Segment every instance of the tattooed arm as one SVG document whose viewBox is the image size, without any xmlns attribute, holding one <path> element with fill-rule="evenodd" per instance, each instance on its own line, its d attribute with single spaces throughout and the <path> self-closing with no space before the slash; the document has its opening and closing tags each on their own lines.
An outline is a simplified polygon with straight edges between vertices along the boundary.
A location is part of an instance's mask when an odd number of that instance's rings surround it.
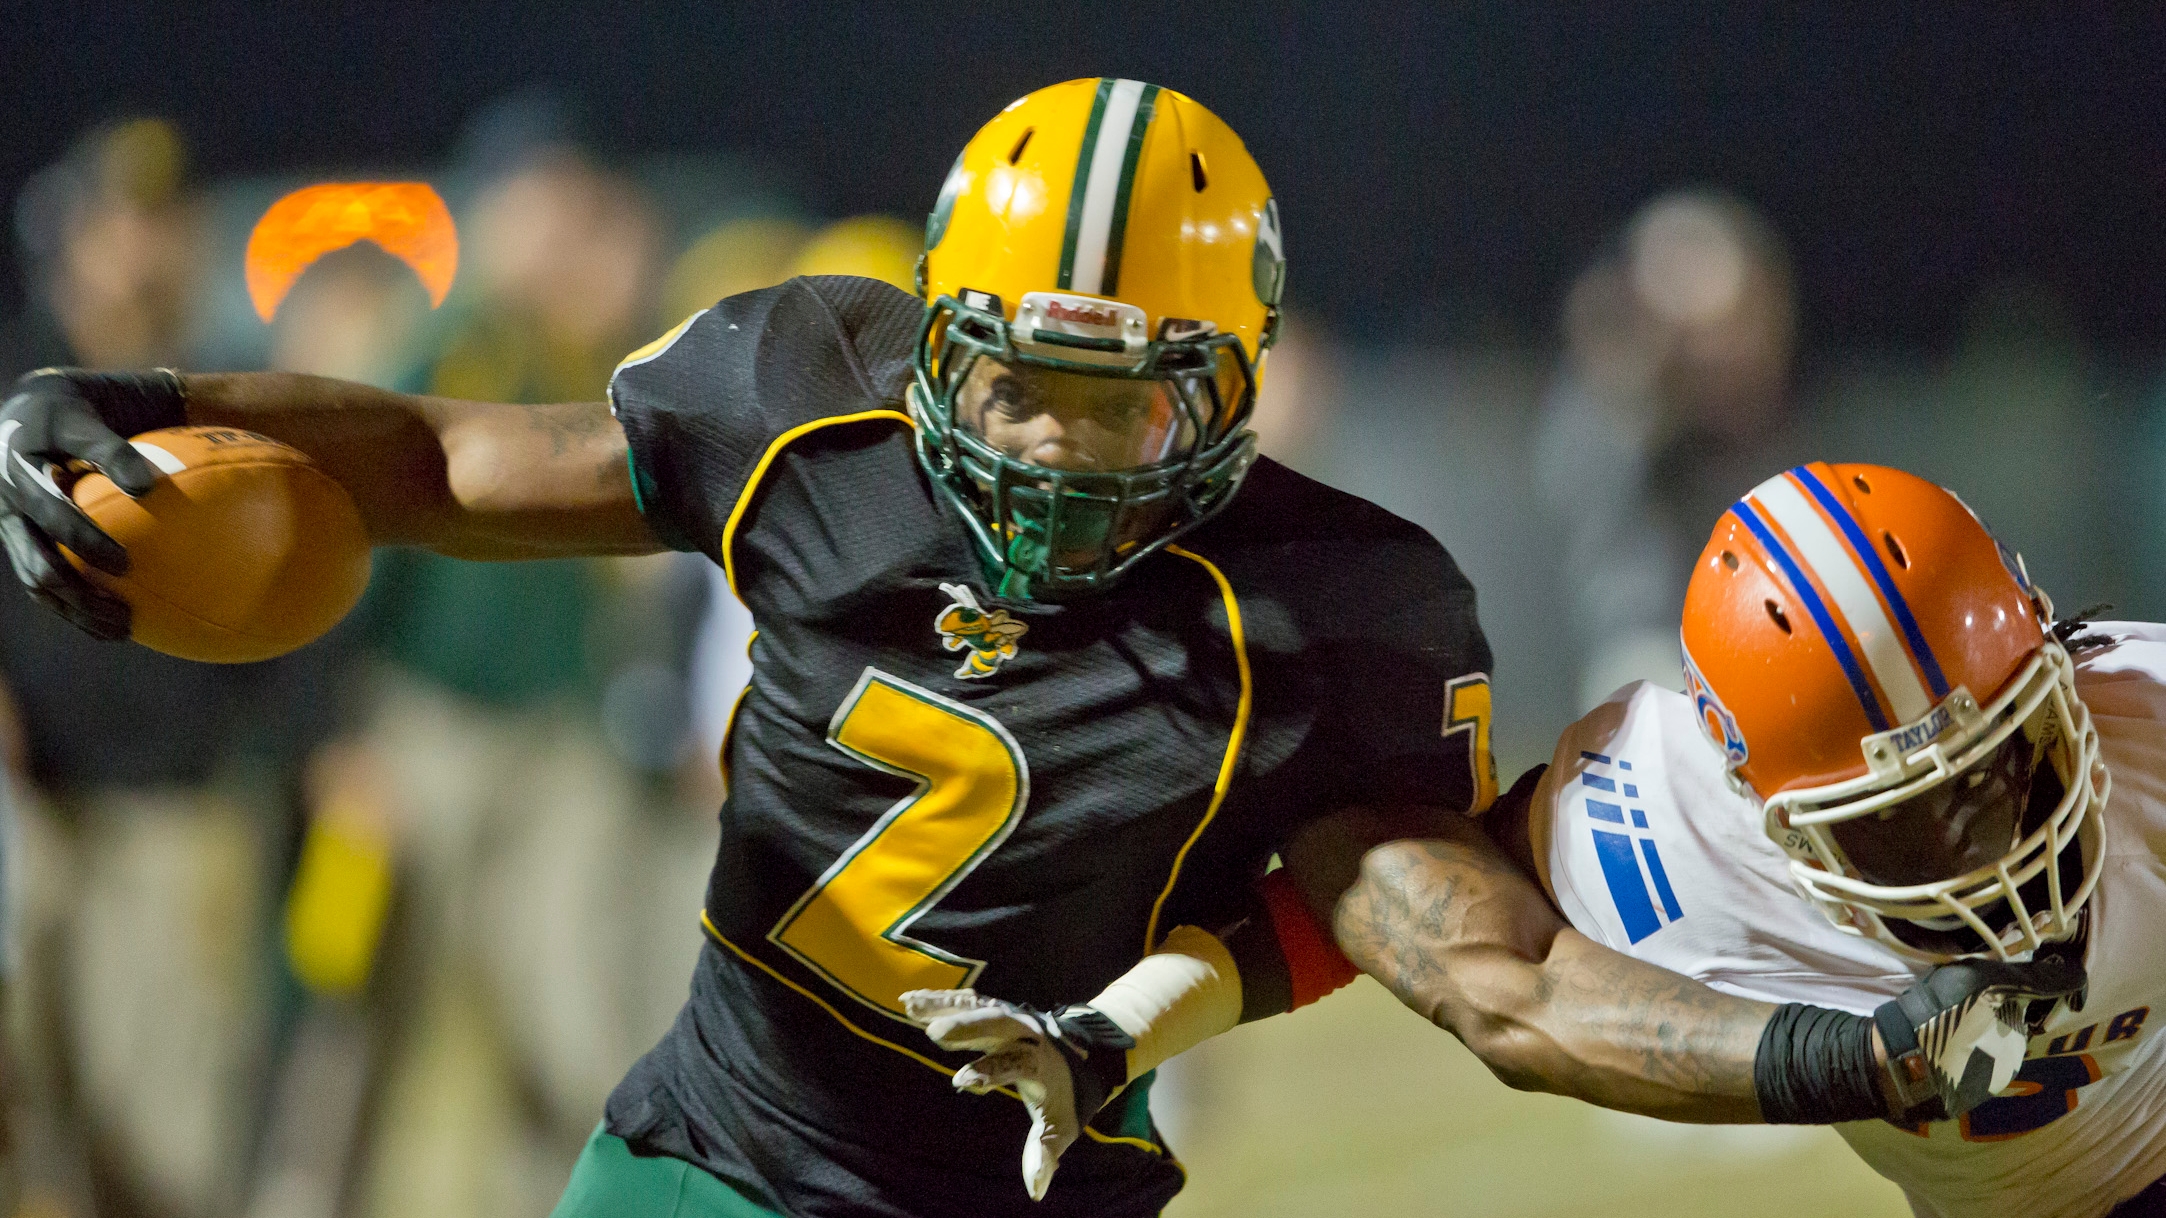
<svg viewBox="0 0 2166 1218">
<path fill-rule="evenodd" d="M 603 402 L 512 406 L 388 392 L 349 382 L 290 374 L 209 374 L 183 378 L 189 423 L 238 427 L 267 435 L 307 452 L 353 495 L 372 539 L 379 544 L 421 546 L 455 557 L 486 560 L 651 552 L 661 549 L 637 510 L 627 466 L 625 435 Z"/>
<path fill-rule="evenodd" d="M 1530 880 L 1511 865 L 1475 824 L 1460 817 L 1356 810 L 1313 823 L 1283 852 L 1288 872 L 1349 957 L 1415 1011 L 1459 1037 L 1499 1078 L 1515 1088 L 1560 1093 L 1610 1107 L 1678 1121 L 1758 1123 L 1762 1118 L 1754 1087 L 1754 1055 L 1774 1006 L 1722 994 L 1684 977 L 1616 953 L 1571 930 Z"/>
</svg>

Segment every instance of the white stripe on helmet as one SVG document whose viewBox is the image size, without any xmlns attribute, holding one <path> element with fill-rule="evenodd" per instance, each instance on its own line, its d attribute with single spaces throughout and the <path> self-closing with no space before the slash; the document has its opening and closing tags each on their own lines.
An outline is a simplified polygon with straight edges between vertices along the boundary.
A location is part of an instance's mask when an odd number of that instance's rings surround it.
<svg viewBox="0 0 2166 1218">
<path fill-rule="evenodd" d="M 1778 474 L 1756 487 L 1749 496 L 1789 536 L 1803 565 L 1818 579 L 1849 625 L 1878 685 L 1890 701 L 1893 722 L 1903 725 L 1924 717 L 1934 704 L 1919 678 L 1903 642 L 1850 549 L 1787 476 Z"/>
<path fill-rule="evenodd" d="M 1116 79 L 1109 93 L 1083 188 L 1085 192 L 1074 255 L 1071 291 L 1093 295 L 1101 293 L 1121 172 L 1145 85 L 1137 80 Z"/>
</svg>

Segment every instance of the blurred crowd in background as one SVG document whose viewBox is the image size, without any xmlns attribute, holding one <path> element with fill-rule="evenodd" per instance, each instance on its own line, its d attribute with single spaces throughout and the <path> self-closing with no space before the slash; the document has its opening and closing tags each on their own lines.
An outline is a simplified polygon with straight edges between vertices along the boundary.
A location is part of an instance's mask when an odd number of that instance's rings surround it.
<svg viewBox="0 0 2166 1218">
<path fill-rule="evenodd" d="M 490 565 L 385 550 L 361 610 L 324 642 L 262 666 L 207 668 L 85 638 L 0 588 L 0 744 L 13 823 L 6 838 L 8 1194 L 24 1218 L 546 1214 L 611 1085 L 675 1015 L 698 945 L 697 912 L 723 792 L 715 754 L 746 667 L 747 617 L 699 556 Z M 2166 612 L 2158 560 L 2166 411 L 2155 369 L 2094 359 L 2051 295 L 2011 282 L 1973 301 L 1967 335 L 1949 352 L 1818 351 L 1806 362 L 1784 236 L 1721 185 L 1683 184 L 1644 202 L 1557 292 L 1554 341 L 1436 349 L 1340 334 L 1299 309 L 1300 259 L 1256 422 L 1264 452 L 1435 531 L 1474 580 L 1497 659 L 1499 765 L 1506 777 L 1542 759 L 1563 724 L 1632 678 L 1679 684 L 1675 626 L 1690 563 L 1725 504 L 1783 465 L 1818 458 L 1899 464 L 1956 487 L 2069 609 L 2109 600 L 2131 617 Z M 895 199 L 893 216 L 819 217 L 803 210 L 762 166 L 722 155 L 616 156 L 560 96 L 531 92 L 477 113 L 447 163 L 208 182 L 192 177 L 184 136 L 156 116 L 119 120 L 87 133 L 13 202 L 13 244 L 30 302 L 0 333 L 0 376 L 48 365 L 290 370 L 466 398 L 527 403 L 599 399 L 621 355 L 716 298 L 806 273 L 860 274 L 910 287 L 925 199 Z M 271 324 L 251 312 L 240 266 L 253 221 L 290 189 L 336 177 L 429 180 L 452 206 L 462 240 L 458 284 L 437 310 L 409 268 L 366 243 L 325 257 L 306 272 Z M 1175 1141 L 1214 1115 L 1175 1070 L 1165 1117 Z"/>
</svg>

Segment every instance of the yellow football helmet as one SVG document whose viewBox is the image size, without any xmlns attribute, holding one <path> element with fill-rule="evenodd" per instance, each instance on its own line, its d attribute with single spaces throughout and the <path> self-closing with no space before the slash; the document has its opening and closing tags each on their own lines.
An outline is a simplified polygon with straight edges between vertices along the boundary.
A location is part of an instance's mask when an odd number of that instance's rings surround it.
<svg viewBox="0 0 2166 1218">
<path fill-rule="evenodd" d="M 1285 265 L 1276 206 L 1261 172 L 1233 130 L 1191 98 L 1141 81 L 1102 78 L 1071 81 L 1029 93 L 981 129 L 957 158 L 928 221 L 918 285 L 929 306 L 911 401 L 921 459 L 936 486 L 960 509 L 1004 595 L 1049 598 L 1100 588 L 1227 504 L 1254 458 L 1254 437 L 1245 430 L 1266 350 L 1275 336 Z M 1094 426 L 1095 449 L 1030 449 L 989 436 L 992 409 L 1019 420 L 1027 402 L 1083 402 L 1077 417 Z"/>
</svg>

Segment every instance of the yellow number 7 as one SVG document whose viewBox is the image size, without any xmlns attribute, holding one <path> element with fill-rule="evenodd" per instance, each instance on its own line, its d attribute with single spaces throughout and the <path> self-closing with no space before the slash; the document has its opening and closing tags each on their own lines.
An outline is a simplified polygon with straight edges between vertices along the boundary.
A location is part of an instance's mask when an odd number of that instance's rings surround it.
<svg viewBox="0 0 2166 1218">
<path fill-rule="evenodd" d="M 848 995 L 883 1014 L 902 1019 L 901 993 L 914 989 L 962 988 L 973 984 L 986 962 L 959 956 L 910 937 L 907 930 L 1005 840 L 1023 813 L 1029 794 L 1028 768 L 1018 744 L 998 722 L 984 713 L 868 667 L 831 722 L 828 738 L 833 746 L 865 764 L 918 782 L 917 790 L 891 807 L 817 879 L 770 931 L 767 938 Z"/>
<path fill-rule="evenodd" d="M 1491 744 L 1492 694 L 1487 674 L 1472 673 L 1448 681 L 1444 735 L 1466 734 L 1473 806 L 1467 811 L 1477 815 L 1487 810 L 1498 796 L 1498 784 Z"/>
</svg>

